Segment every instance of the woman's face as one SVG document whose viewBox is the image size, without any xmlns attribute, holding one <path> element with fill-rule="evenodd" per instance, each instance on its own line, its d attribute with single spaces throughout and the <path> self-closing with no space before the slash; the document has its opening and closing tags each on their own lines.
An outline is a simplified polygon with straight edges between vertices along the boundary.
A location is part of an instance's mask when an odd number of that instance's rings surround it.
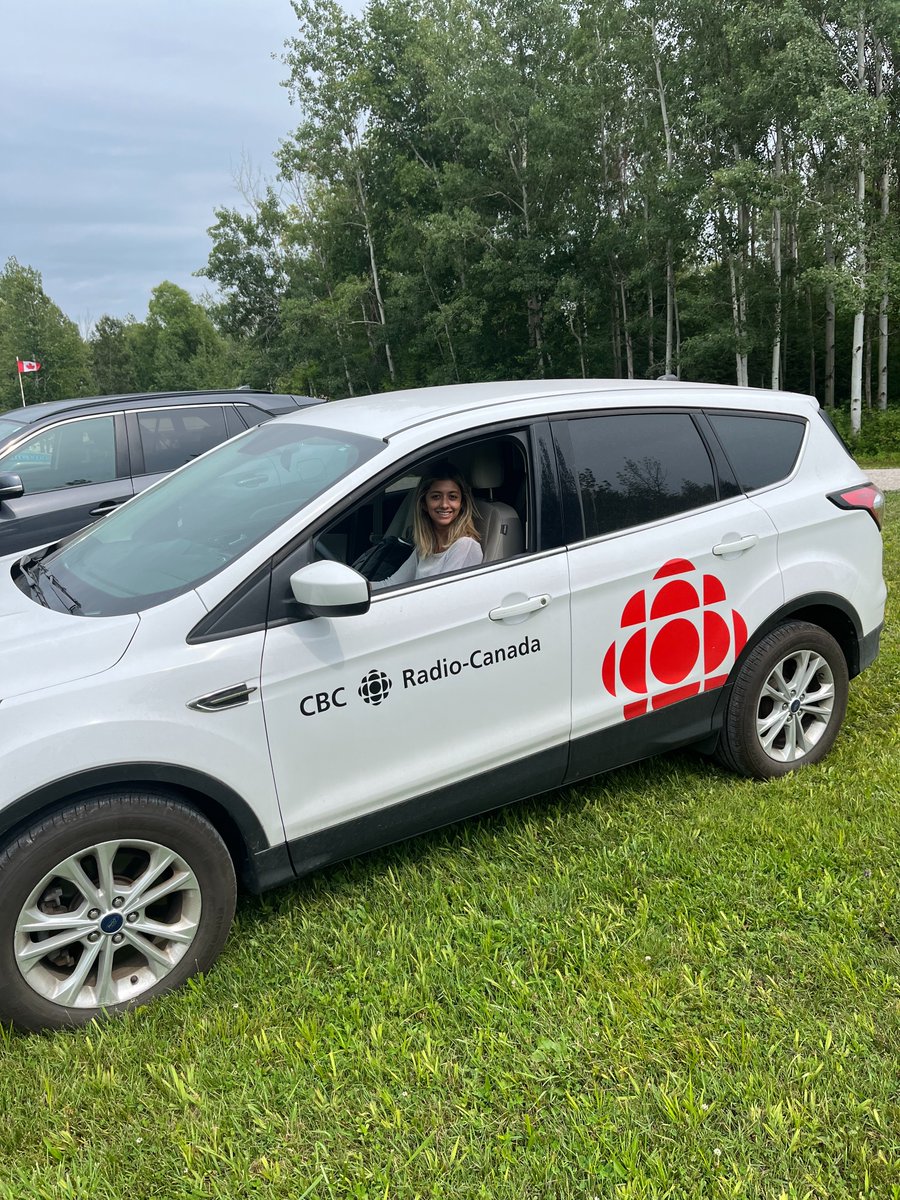
<svg viewBox="0 0 900 1200">
<path fill-rule="evenodd" d="M 440 533 L 448 529 L 459 514 L 462 503 L 462 495 L 458 486 L 450 479 L 434 481 L 425 494 L 426 511 L 436 532 Z"/>
</svg>

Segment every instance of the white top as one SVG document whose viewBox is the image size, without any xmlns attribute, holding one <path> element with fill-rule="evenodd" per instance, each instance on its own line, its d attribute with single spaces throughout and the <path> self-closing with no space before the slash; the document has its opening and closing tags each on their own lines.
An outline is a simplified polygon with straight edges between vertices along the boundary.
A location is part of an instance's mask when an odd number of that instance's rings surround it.
<svg viewBox="0 0 900 1200">
<path fill-rule="evenodd" d="M 483 559 L 483 552 L 479 543 L 471 537 L 465 536 L 458 539 L 445 551 L 420 558 L 417 550 L 412 553 L 396 572 L 384 579 L 370 584 L 373 590 L 426 578 L 480 564 Z"/>
</svg>

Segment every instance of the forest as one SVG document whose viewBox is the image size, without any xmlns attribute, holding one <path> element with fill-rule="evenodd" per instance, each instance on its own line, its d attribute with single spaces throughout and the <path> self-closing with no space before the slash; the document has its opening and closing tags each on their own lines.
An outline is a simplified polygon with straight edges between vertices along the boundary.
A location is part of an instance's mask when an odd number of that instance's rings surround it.
<svg viewBox="0 0 900 1200">
<path fill-rule="evenodd" d="M 29 402 L 90 393 L 246 384 L 333 398 L 401 387 L 505 378 L 576 377 L 678 378 L 812 392 L 826 405 L 846 408 L 851 429 L 897 394 L 900 350 L 891 335 L 900 296 L 898 205 L 900 0 L 667 0 L 371 0 L 357 17 L 332 0 L 293 0 L 298 31 L 280 51 L 287 95 L 296 113 L 295 131 L 275 149 L 270 175 L 242 174 L 239 204 L 212 213 L 209 258 L 196 269 L 208 289 L 199 301 L 168 281 L 154 289 L 144 319 L 104 316 L 81 332 L 44 294 L 39 273 L 11 259 L 0 274 L 0 354 L 10 363 L 25 348 L 44 368 L 27 382 Z M 20 403 L 18 382 L 3 373 L 0 407 Z"/>
</svg>

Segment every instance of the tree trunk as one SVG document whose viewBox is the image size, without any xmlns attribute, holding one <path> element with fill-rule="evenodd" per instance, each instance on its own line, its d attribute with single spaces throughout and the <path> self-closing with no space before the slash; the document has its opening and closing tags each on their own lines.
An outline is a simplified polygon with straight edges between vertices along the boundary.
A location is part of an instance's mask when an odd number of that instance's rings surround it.
<svg viewBox="0 0 900 1200">
<path fill-rule="evenodd" d="M 655 319 L 654 296 L 652 282 L 648 282 L 648 337 L 647 341 L 648 357 L 648 363 L 651 370 L 655 370 L 655 358 L 654 325 Z"/>
<path fill-rule="evenodd" d="M 673 359 L 675 312 L 675 282 L 672 239 L 668 238 L 666 246 L 666 332 L 665 355 L 665 371 L 667 375 L 673 373 Z"/>
<path fill-rule="evenodd" d="M 824 401 L 826 409 L 833 409 L 835 404 L 835 346 L 836 312 L 835 294 L 831 274 L 835 266 L 835 258 L 831 219 L 829 214 L 824 222 L 824 244 L 826 265 L 830 272 L 825 289 L 825 320 Z M 828 198 L 829 203 L 831 190 L 829 185 Z"/>
<path fill-rule="evenodd" d="M 527 309 L 529 345 L 537 351 L 539 376 L 543 378 L 545 374 L 545 355 L 543 331 L 543 307 L 541 297 L 535 293 L 527 297 Z"/>
<path fill-rule="evenodd" d="M 455 381 L 460 382 L 457 360 L 450 329 L 446 314 L 445 306 L 441 302 L 435 290 L 428 272 L 427 267 L 423 261 L 422 266 L 424 278 L 440 315 L 452 364 Z"/>
<path fill-rule="evenodd" d="M 882 293 L 880 299 L 878 315 L 878 343 L 877 408 L 883 411 L 887 408 L 888 359 L 889 339 L 888 313 L 890 300 L 886 268 L 882 274 Z M 881 186 L 881 216 L 882 244 L 887 240 L 885 236 L 888 226 L 890 207 L 890 190 L 892 174 L 892 162 L 888 159 L 883 174 Z M 883 72 L 886 55 L 883 41 L 879 39 L 876 49 L 876 96 L 881 97 L 883 90 Z"/>
<path fill-rule="evenodd" d="M 861 428 L 862 394 L 864 346 L 864 291 L 866 279 L 865 210 L 865 167 L 866 145 L 862 142 L 858 146 L 859 159 L 857 175 L 856 204 L 858 227 L 857 260 L 857 280 L 860 296 L 860 307 L 854 318 L 851 377 L 850 426 L 853 433 L 858 434 Z M 865 9 L 860 5 L 857 33 L 857 84 L 861 94 L 866 85 L 865 45 Z"/>
<path fill-rule="evenodd" d="M 367 199 L 361 172 L 357 168 L 355 175 L 370 262 L 371 274 L 380 323 L 384 334 L 384 345 L 386 360 L 391 381 L 396 384 L 396 376 L 390 342 L 386 332 L 386 314 L 380 285 L 380 281 L 371 228 Z"/>
<path fill-rule="evenodd" d="M 673 240 L 669 236 L 666 243 L 666 331 L 665 354 L 665 374 L 673 374 L 673 358 L 675 311 L 675 275 L 673 257 Z M 667 173 L 672 171 L 674 158 L 671 129 L 668 116 L 665 92 L 659 57 L 655 52 L 654 61 L 660 108 L 666 148 L 666 161 Z M 656 46 L 656 29 L 655 22 L 651 22 L 651 31 L 654 47 Z"/>
<path fill-rule="evenodd" d="M 626 353 L 627 379 L 634 379 L 633 343 L 628 312 L 626 291 L 624 278 L 620 277 L 619 283 L 622 309 L 622 321 L 624 333 Z"/>
<path fill-rule="evenodd" d="M 748 360 L 745 345 L 746 315 L 746 300 L 743 264 L 744 236 L 744 207 L 739 205 L 737 215 L 739 246 L 737 251 L 729 245 L 725 247 L 729 270 L 731 293 L 734 338 L 735 342 L 736 380 L 738 386 L 748 386 Z M 724 211 L 719 211 L 724 237 L 726 218 Z"/>
<path fill-rule="evenodd" d="M 775 276 L 775 309 L 773 321 L 774 327 L 771 366 L 771 386 L 774 391 L 781 387 L 782 298 L 782 261 L 781 257 L 782 219 L 780 204 L 776 204 L 773 213 L 773 264 Z M 774 171 L 776 182 L 776 186 L 780 186 L 782 175 L 782 136 L 780 124 L 776 124 L 776 139 Z"/>
</svg>

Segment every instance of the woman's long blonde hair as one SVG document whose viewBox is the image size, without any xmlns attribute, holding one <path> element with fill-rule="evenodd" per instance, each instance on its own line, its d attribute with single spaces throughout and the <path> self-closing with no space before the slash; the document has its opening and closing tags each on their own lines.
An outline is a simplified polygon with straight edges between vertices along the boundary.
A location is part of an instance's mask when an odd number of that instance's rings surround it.
<svg viewBox="0 0 900 1200">
<path fill-rule="evenodd" d="M 426 508 L 426 497 L 429 491 L 438 481 L 450 480 L 459 491 L 461 498 L 460 511 L 448 530 L 448 547 L 462 537 L 469 537 L 481 541 L 474 522 L 475 504 L 470 488 L 460 471 L 447 461 L 432 465 L 421 479 L 416 491 L 413 520 L 413 538 L 419 557 L 423 558 L 439 552 L 434 529 Z"/>
</svg>

